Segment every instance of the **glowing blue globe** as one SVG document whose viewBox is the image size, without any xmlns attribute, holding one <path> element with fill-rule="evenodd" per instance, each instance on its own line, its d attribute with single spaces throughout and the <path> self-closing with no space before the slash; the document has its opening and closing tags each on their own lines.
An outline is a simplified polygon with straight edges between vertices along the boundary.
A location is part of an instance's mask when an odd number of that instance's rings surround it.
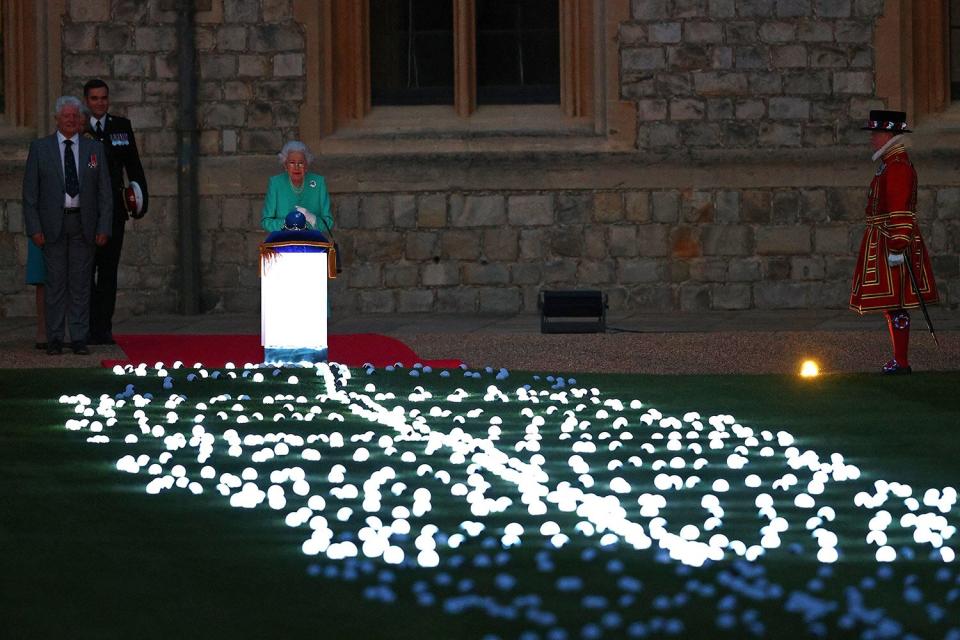
<svg viewBox="0 0 960 640">
<path fill-rule="evenodd" d="M 285 219 L 284 229 L 293 230 L 305 230 L 307 227 L 307 221 L 305 215 L 301 212 L 297 210 L 292 210 L 287 215 Z"/>
</svg>

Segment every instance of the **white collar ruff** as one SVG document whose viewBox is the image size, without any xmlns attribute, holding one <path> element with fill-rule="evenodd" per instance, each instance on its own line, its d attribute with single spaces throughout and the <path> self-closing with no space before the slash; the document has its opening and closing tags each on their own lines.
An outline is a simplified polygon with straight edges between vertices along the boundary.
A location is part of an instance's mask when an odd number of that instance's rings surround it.
<svg viewBox="0 0 960 640">
<path fill-rule="evenodd" d="M 878 150 L 873 154 L 872 158 L 873 162 L 879 160 L 891 147 L 900 142 L 904 135 L 900 134 L 893 137 Z"/>
</svg>

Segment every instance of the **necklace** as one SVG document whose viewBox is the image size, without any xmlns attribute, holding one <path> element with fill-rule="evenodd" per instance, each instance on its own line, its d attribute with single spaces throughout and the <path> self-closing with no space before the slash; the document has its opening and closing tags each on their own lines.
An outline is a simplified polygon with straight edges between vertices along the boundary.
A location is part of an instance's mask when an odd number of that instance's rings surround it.
<svg viewBox="0 0 960 640">
<path fill-rule="evenodd" d="M 302 194 L 304 187 L 302 183 L 300 187 L 295 186 L 292 181 L 288 175 L 288 180 L 293 191 L 296 195 Z"/>
</svg>

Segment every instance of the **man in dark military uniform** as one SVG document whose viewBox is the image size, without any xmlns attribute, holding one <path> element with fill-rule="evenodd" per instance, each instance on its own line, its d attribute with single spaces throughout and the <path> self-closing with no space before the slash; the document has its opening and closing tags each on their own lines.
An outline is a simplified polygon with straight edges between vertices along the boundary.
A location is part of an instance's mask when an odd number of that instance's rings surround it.
<svg viewBox="0 0 960 640">
<path fill-rule="evenodd" d="M 91 298 L 90 329 L 89 344 L 113 344 L 112 321 L 116 302 L 118 271 L 126 221 L 128 217 L 139 218 L 146 214 L 148 206 L 148 189 L 133 130 L 129 120 L 109 113 L 109 87 L 102 79 L 92 79 L 84 85 L 84 100 L 91 114 L 87 130 L 89 135 L 101 142 L 105 148 L 112 184 L 113 206 L 113 233 L 108 243 L 96 250 Z"/>
<path fill-rule="evenodd" d="M 929 255 L 921 234 L 916 215 L 917 191 L 917 176 L 903 143 L 903 134 L 909 133 L 904 112 L 878 110 L 870 112 L 870 119 L 863 129 L 871 131 L 871 144 L 874 150 L 873 160 L 879 163 L 869 191 L 865 214 L 866 224 L 853 277 L 849 307 L 860 313 L 883 312 L 886 317 L 894 357 L 882 367 L 883 374 L 902 374 L 911 372 L 908 356 L 910 316 L 907 310 L 921 306 L 920 295 L 926 304 L 938 302 L 938 293 Z M 916 290 L 911 282 L 910 269 L 916 279 Z"/>
</svg>

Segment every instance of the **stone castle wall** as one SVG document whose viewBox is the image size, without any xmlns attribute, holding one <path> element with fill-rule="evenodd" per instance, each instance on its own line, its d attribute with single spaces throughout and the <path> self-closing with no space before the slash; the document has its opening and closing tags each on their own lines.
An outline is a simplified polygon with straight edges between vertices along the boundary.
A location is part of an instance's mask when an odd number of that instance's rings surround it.
<svg viewBox="0 0 960 640">
<path fill-rule="evenodd" d="M 334 312 L 533 312 L 540 289 L 599 288 L 609 293 L 612 310 L 699 310 L 845 307 L 871 169 L 860 123 L 869 109 L 883 106 L 875 97 L 873 29 L 884 2 L 877 0 L 633 0 L 630 21 L 620 24 L 620 94 L 637 107 L 636 152 L 603 156 L 546 155 L 533 162 L 522 152 L 467 160 L 479 170 L 449 170 L 450 158 L 411 156 L 380 167 L 351 158 L 320 157 L 317 168 L 329 181 L 346 272 L 332 285 Z M 300 108 L 309 85 L 304 28 L 293 18 L 294 0 L 210 0 L 210 10 L 198 13 L 201 149 L 200 225 L 204 307 L 254 311 L 259 305 L 258 253 L 259 213 L 267 178 L 279 170 L 272 156 L 287 139 L 297 138 Z M 128 226 L 121 270 L 119 313 L 171 312 L 178 308 L 175 135 L 177 92 L 174 14 L 163 0 L 67 0 L 62 29 L 64 92 L 79 94 L 84 80 L 97 75 L 110 82 L 113 110 L 134 120 L 153 194 L 149 216 Z M 918 156 L 921 220 L 946 302 L 960 303 L 960 179 L 956 159 L 926 148 Z M 32 315 L 33 295 L 22 283 L 26 248 L 19 200 L 22 156 L 0 161 L 0 315 Z M 548 179 L 559 157 L 572 180 Z"/>
</svg>

